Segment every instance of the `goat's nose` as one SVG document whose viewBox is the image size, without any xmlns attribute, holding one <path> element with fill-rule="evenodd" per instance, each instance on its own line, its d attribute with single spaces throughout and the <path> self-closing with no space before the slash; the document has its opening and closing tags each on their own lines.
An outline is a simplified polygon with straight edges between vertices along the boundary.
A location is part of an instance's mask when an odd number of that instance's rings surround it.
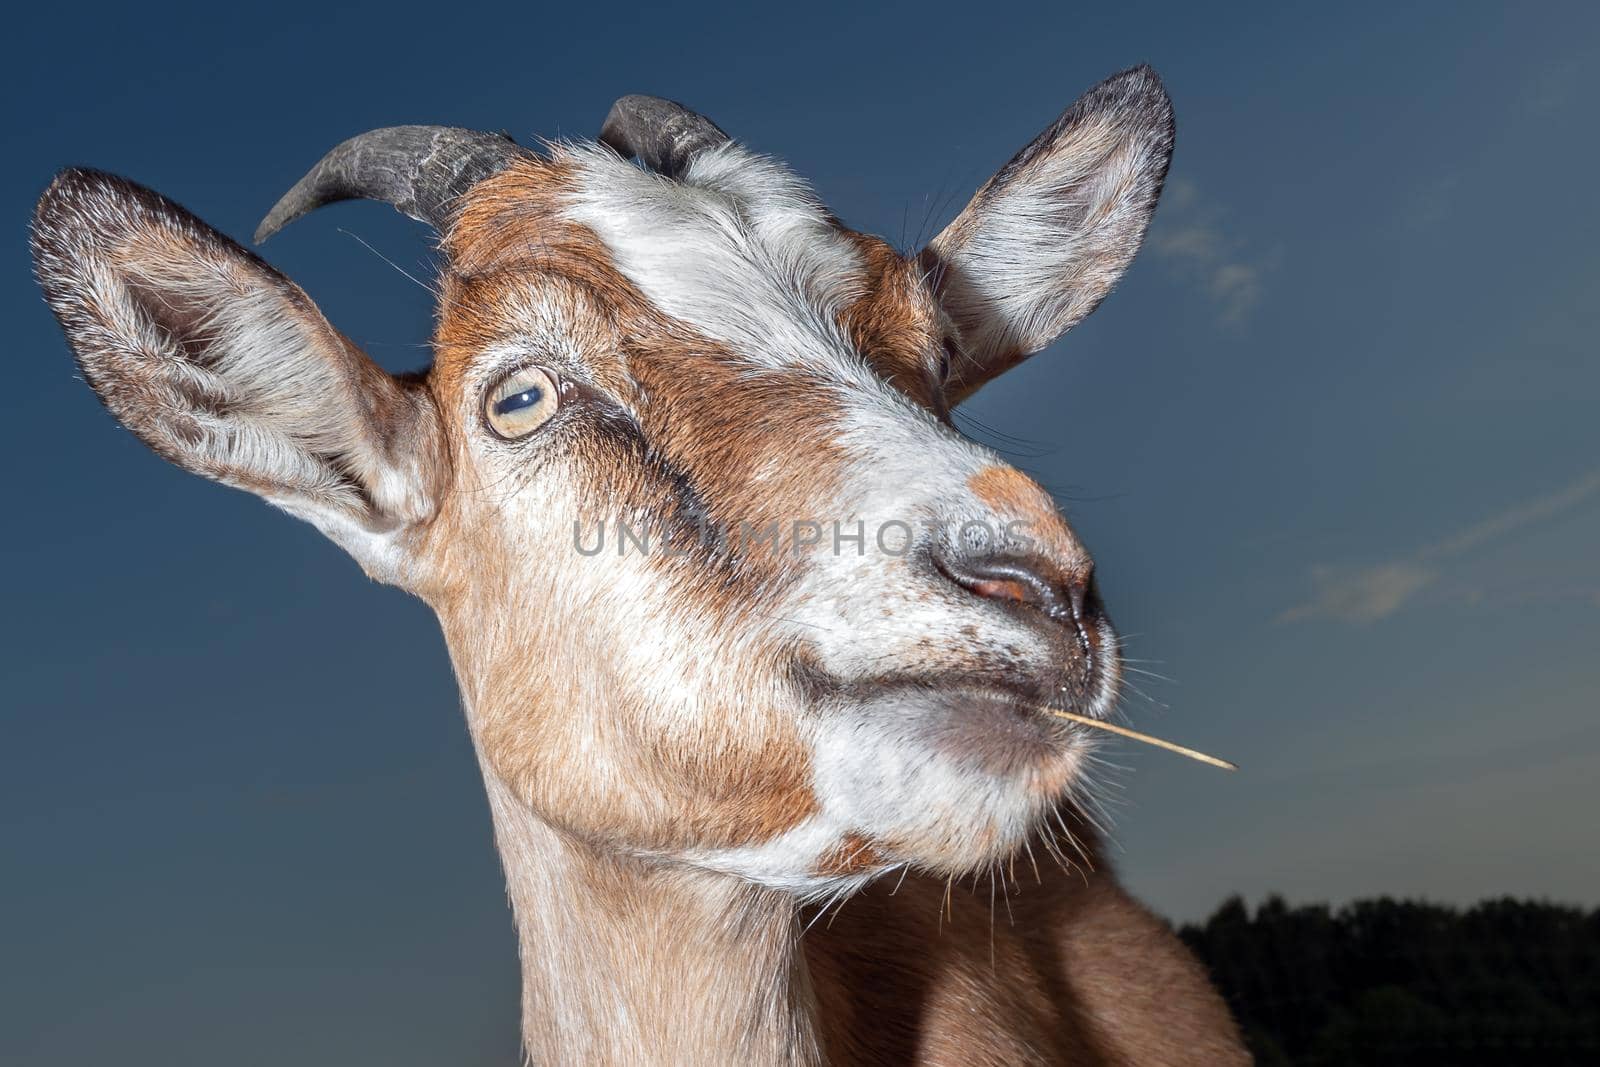
<svg viewBox="0 0 1600 1067">
<path fill-rule="evenodd" d="M 1086 615 L 1096 611 L 1092 589 L 1092 565 L 1086 562 L 1067 567 L 1038 556 L 988 553 L 973 555 L 952 552 L 935 554 L 935 565 L 946 578 L 974 595 L 985 599 L 1015 602 L 1032 607 L 1063 624 L 1082 627 Z"/>
</svg>

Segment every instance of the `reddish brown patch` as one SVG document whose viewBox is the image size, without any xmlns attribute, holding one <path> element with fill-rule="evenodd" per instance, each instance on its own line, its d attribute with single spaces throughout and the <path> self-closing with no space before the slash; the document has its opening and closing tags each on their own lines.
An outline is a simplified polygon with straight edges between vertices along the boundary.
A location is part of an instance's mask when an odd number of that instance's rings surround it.
<svg viewBox="0 0 1600 1067">
<path fill-rule="evenodd" d="M 839 844 L 820 858 L 814 866 L 812 874 L 820 878 L 833 878 L 865 873 L 883 866 L 888 860 L 871 839 L 854 832 L 844 834 Z"/>
<path fill-rule="evenodd" d="M 1056 560 L 1065 567 L 1082 567 L 1088 564 L 1087 554 L 1045 490 L 1021 472 L 1009 466 L 994 464 L 983 468 L 968 477 L 967 485 L 973 495 L 1003 521 L 1014 520 L 1026 525 L 1019 531 L 1037 542 L 1042 553 Z"/>
<path fill-rule="evenodd" d="M 686 798 L 685 835 L 703 847 L 737 847 L 763 843 L 793 829 L 819 811 L 819 804 L 811 788 L 811 752 L 780 723 L 767 721 L 759 732 L 769 735 L 766 741 L 727 736 L 721 743 L 709 748 L 678 748 L 662 754 L 661 771 L 690 786 Z"/>
<path fill-rule="evenodd" d="M 941 313 L 923 282 L 921 268 L 914 260 L 907 260 L 878 238 L 848 231 L 865 263 L 865 293 L 842 311 L 840 320 L 858 349 L 884 379 L 923 405 L 936 408 L 941 406 L 937 373 L 944 328 Z"/>
</svg>

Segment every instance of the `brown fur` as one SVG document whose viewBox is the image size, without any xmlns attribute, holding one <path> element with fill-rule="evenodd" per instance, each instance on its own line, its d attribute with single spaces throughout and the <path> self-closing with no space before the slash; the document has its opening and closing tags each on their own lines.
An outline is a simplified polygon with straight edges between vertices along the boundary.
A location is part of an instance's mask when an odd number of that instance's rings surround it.
<svg viewBox="0 0 1600 1067">
<path fill-rule="evenodd" d="M 942 385 L 936 373 L 946 323 L 922 275 L 922 269 L 916 261 L 901 256 L 882 240 L 851 231 L 850 235 L 866 262 L 864 294 L 845 308 L 841 320 L 858 348 L 882 377 L 924 406 L 938 411 L 943 408 Z"/>
<path fill-rule="evenodd" d="M 843 463 L 822 425 L 782 417 L 815 401 L 814 382 L 800 375 L 751 378 L 721 345 L 660 314 L 623 278 L 590 232 L 559 219 L 563 167 L 530 160 L 475 188 L 446 244 L 449 257 L 429 385 L 442 411 L 468 408 L 467 373 L 478 354 L 519 326 L 513 310 L 521 303 L 570 293 L 569 339 L 582 346 L 597 385 L 628 403 L 653 449 L 649 464 L 628 449 L 590 450 L 591 521 L 616 520 L 604 501 L 652 499 L 658 529 L 668 529 L 680 499 L 661 481 L 672 472 L 694 472 L 689 489 L 711 524 L 728 527 L 736 538 L 726 551 L 650 556 L 649 564 L 711 618 L 731 619 L 778 590 L 791 573 L 786 538 L 772 545 L 739 544 L 741 523 L 759 530 L 803 511 L 806 502 L 828 492 L 827 471 Z M 718 730 L 618 755 L 626 772 L 608 780 L 625 791 L 596 795 L 582 763 L 567 758 L 578 742 L 565 706 L 506 707 L 491 691 L 478 696 L 479 740 L 489 765 L 559 822 L 589 837 L 653 848 L 736 846 L 761 842 L 793 827 L 815 811 L 807 754 L 787 724 L 758 707 L 729 707 L 712 718 Z M 482 564 L 515 556 L 447 503 L 429 538 L 436 551 L 455 558 L 435 599 L 448 631 L 458 630 L 466 647 L 484 609 L 512 577 Z M 523 693 L 561 692 L 563 682 L 525 666 L 519 675 L 461 663 L 462 674 L 494 673 L 500 690 Z M 492 662 L 538 665 L 553 636 L 536 627 L 516 639 L 522 650 L 496 648 Z M 803 469 L 784 463 L 777 478 L 754 483 L 751 472 L 799 445 L 813 458 Z M 627 748 L 613 733 L 611 747 Z"/>
<path fill-rule="evenodd" d="M 1078 1067 L 1225 1067 L 1249 1062 L 1229 1013 L 1201 968 L 1164 923 L 1128 897 L 1104 869 L 1083 873 L 1050 867 L 1018 869 L 1003 890 L 969 883 L 954 886 L 923 876 L 882 880 L 813 925 L 804 939 L 825 1047 L 832 1063 L 859 1065 L 919 1064 L 958 1067 L 1069 1064 Z"/>
</svg>

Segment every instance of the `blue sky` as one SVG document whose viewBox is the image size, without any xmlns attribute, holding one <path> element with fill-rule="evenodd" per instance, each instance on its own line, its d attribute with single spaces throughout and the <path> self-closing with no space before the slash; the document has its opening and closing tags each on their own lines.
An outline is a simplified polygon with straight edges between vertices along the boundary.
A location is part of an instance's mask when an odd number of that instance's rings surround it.
<svg viewBox="0 0 1600 1067">
<path fill-rule="evenodd" d="M 1600 699 L 1600 252 L 1594 195 L 1600 14 L 1585 5 L 1197 9 L 1198 5 L 716 8 L 322 6 L 266 12 L 88 4 L 11 15 L 0 203 L 10 206 L 0 293 L 12 338 L 2 432 L 8 475 L 0 774 L 1 1060 L 32 1063 L 511 1063 L 515 1046 L 515 952 L 484 805 L 440 638 L 425 607 L 363 576 L 309 528 L 163 464 L 113 425 L 81 383 L 29 276 L 24 230 L 33 199 L 59 165 L 89 163 L 151 184 L 240 238 L 318 154 L 350 133 L 391 123 L 444 122 L 539 136 L 592 136 L 613 97 L 643 91 L 685 99 L 751 145 L 788 159 L 848 223 L 909 246 L 937 230 L 979 183 L 1081 91 L 1110 72 L 1147 60 L 1168 80 L 1180 126 L 1171 184 L 1146 248 L 1121 287 L 1085 325 L 971 401 L 962 422 L 1052 488 L 1097 556 L 1108 605 L 1145 669 L 1127 709 L 1136 724 L 1238 760 L 1236 776 L 1125 746 L 1116 815 L 1123 873 L 1134 891 L 1173 918 L 1199 917 L 1231 892 L 1333 901 L 1387 892 L 1458 902 L 1500 892 L 1600 904 Z M 332 208 L 273 241 L 268 257 L 303 284 L 338 325 L 394 370 L 426 361 L 428 296 L 372 252 L 426 270 L 425 232 L 377 204 Z"/>
</svg>

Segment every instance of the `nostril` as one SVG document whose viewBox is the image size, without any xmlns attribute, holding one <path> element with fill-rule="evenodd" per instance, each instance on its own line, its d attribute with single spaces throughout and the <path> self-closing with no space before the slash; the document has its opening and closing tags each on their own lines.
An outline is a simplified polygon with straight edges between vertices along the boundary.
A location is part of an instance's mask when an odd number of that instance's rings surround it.
<svg viewBox="0 0 1600 1067">
<path fill-rule="evenodd" d="M 1092 579 L 1092 565 L 1086 561 L 1068 568 L 1045 558 L 1014 555 L 947 555 L 935 553 L 933 563 L 947 580 L 982 599 L 1015 603 L 1035 609 L 1061 627 L 1073 633 L 1086 677 L 1096 669 L 1099 603 Z"/>
<path fill-rule="evenodd" d="M 947 556 L 935 556 L 936 566 L 948 580 L 983 599 L 1007 601 L 1029 605 L 1063 621 L 1082 619 L 1089 601 L 1088 579 L 1076 573 L 1068 574 L 1047 560 L 1017 555 Z"/>
<path fill-rule="evenodd" d="M 1026 603 L 1031 599 L 1029 589 L 1021 582 L 1010 579 L 978 579 L 969 584 L 963 583 L 970 591 L 983 598 L 1007 600 Z"/>
</svg>

